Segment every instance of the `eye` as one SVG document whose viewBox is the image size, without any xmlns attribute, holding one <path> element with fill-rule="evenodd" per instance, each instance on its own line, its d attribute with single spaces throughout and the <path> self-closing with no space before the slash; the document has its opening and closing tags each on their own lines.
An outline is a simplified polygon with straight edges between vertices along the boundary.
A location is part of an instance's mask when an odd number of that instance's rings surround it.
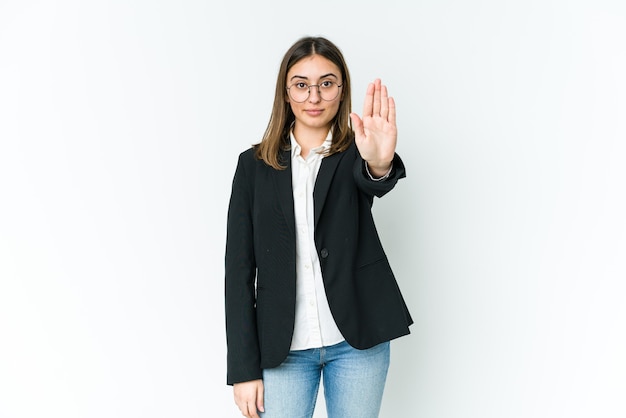
<svg viewBox="0 0 626 418">
<path fill-rule="evenodd" d="M 320 85 L 323 88 L 328 88 L 332 87 L 334 83 L 331 81 L 326 80 L 326 81 L 321 82 Z"/>
<path fill-rule="evenodd" d="M 302 82 L 297 82 L 299 83 L 295 83 L 293 86 L 298 89 L 303 90 L 308 88 L 308 85 L 306 83 Z"/>
</svg>

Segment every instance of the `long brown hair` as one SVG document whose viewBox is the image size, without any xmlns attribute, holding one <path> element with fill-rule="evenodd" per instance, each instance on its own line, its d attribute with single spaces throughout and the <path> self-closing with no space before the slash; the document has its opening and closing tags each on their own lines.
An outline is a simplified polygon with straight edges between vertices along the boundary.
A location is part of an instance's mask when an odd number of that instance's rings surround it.
<svg viewBox="0 0 626 418">
<path fill-rule="evenodd" d="M 289 132 L 295 117 L 289 105 L 286 101 L 286 80 L 288 71 L 301 59 L 314 55 L 320 55 L 333 63 L 340 69 L 343 82 L 342 89 L 342 99 L 337 113 L 332 122 L 332 144 L 325 155 L 330 155 L 346 150 L 351 143 L 354 137 L 350 122 L 351 102 L 351 87 L 348 69 L 343 56 L 338 47 L 328 40 L 322 37 L 305 37 L 300 39 L 286 52 L 281 63 L 276 84 L 274 103 L 269 122 L 261 142 L 255 146 L 257 158 L 262 160 L 268 165 L 279 170 L 285 169 L 284 161 L 280 161 L 280 152 L 290 148 Z"/>
</svg>

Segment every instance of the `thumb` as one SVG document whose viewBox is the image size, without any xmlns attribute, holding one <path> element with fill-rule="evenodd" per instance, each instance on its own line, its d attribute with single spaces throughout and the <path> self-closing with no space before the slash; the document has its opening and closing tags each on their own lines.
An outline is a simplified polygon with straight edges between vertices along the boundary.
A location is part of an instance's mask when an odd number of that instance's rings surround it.
<svg viewBox="0 0 626 418">
<path fill-rule="evenodd" d="M 364 132 L 363 123 L 360 117 L 355 113 L 351 113 L 350 116 L 352 122 L 352 126 L 356 136 L 358 137 L 360 136 L 364 136 Z"/>
<path fill-rule="evenodd" d="M 264 409 L 264 388 L 263 383 L 260 383 L 257 387 L 257 409 L 261 412 L 265 412 Z"/>
</svg>

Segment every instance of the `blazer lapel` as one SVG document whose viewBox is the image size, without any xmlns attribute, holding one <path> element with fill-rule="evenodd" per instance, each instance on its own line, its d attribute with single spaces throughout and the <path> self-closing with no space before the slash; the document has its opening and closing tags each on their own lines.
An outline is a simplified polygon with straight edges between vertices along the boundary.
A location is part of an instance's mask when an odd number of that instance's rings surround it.
<svg viewBox="0 0 626 418">
<path fill-rule="evenodd" d="M 279 170 L 271 169 L 277 191 L 278 199 L 287 223 L 293 233 L 295 234 L 295 220 L 293 196 L 292 181 L 292 172 L 290 151 L 282 151 L 282 161 L 287 163 L 287 168 L 283 170 Z"/>
<path fill-rule="evenodd" d="M 340 152 L 323 158 L 316 180 L 313 193 L 314 207 L 314 226 L 317 227 L 317 226 L 334 174 L 341 159 L 347 152 Z"/>
</svg>

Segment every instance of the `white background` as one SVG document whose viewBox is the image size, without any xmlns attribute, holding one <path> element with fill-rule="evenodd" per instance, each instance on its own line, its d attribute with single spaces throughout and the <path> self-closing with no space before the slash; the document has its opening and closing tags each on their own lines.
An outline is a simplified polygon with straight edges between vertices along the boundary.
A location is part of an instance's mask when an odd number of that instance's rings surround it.
<svg viewBox="0 0 626 418">
<path fill-rule="evenodd" d="M 367 83 L 380 76 L 398 103 L 399 151 L 407 166 L 408 177 L 374 207 L 381 237 L 416 323 L 410 336 L 395 341 L 381 417 L 473 418 L 626 417 L 626 7 L 623 1 L 532 0 L 528 1 L 286 1 L 1 1 L 0 6 L 0 418 L 44 417 L 240 417 L 225 381 L 223 266 L 226 209 L 237 155 L 262 136 L 270 113 L 277 67 L 286 49 L 302 35 L 325 35 L 343 49 L 353 77 L 355 111 L 359 112 Z M 321 403 L 315 417 L 326 416 Z"/>
</svg>

